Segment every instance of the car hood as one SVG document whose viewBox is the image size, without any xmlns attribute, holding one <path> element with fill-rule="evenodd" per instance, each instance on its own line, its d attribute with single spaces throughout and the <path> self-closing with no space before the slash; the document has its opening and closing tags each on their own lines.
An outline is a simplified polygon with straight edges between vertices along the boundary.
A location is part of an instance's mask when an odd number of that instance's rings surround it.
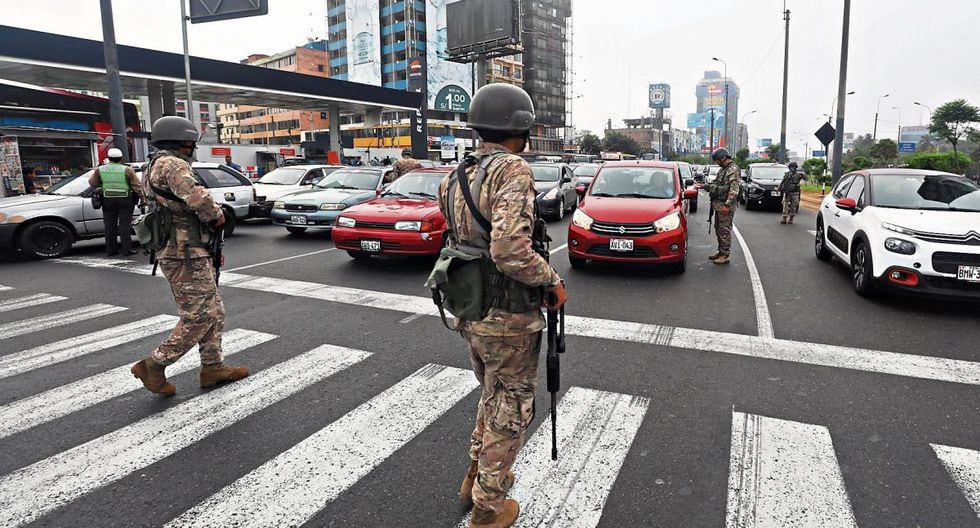
<svg viewBox="0 0 980 528">
<path fill-rule="evenodd" d="M 297 185 L 273 185 L 258 183 L 254 183 L 253 186 L 257 197 L 265 197 L 266 200 L 274 201 L 287 194 L 292 193 L 304 188 Z"/>
<path fill-rule="evenodd" d="M 780 184 L 782 180 L 773 180 L 765 179 L 761 180 L 753 179 L 750 183 L 761 187 L 768 188 L 774 187 Z"/>
<path fill-rule="evenodd" d="M 280 198 L 288 203 L 311 203 L 315 204 L 330 203 L 348 203 L 365 199 L 376 195 L 376 191 L 359 189 L 309 189 L 291 193 Z"/>
<path fill-rule="evenodd" d="M 864 210 L 872 212 L 880 221 L 890 223 L 897 226 L 922 232 L 943 234 L 964 235 L 971 231 L 980 231 L 975 227 L 980 225 L 980 213 L 957 211 L 930 211 L 871 207 Z"/>
<path fill-rule="evenodd" d="M 554 188 L 558 185 L 558 182 L 544 182 L 534 181 L 534 187 L 536 192 L 540 193 L 548 191 Z"/>
<path fill-rule="evenodd" d="M 580 209 L 596 221 L 622 223 L 646 223 L 655 221 L 676 210 L 676 199 L 617 198 L 588 196 Z"/>
<path fill-rule="evenodd" d="M 30 209 L 45 204 L 45 206 L 54 205 L 54 202 L 64 201 L 79 197 L 70 196 L 43 194 L 34 194 L 4 198 L 0 199 L 0 210 L 19 209 Z"/>
<path fill-rule="evenodd" d="M 344 216 L 351 216 L 359 220 L 374 222 L 396 222 L 402 220 L 420 220 L 434 213 L 440 213 L 438 202 L 431 200 L 405 199 L 398 199 L 387 197 L 382 198 L 378 197 L 344 211 Z"/>
</svg>

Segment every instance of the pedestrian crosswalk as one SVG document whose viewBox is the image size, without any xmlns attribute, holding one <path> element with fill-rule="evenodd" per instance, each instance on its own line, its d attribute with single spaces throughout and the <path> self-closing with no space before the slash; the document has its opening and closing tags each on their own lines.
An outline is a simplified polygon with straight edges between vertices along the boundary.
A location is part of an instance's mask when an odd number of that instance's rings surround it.
<svg viewBox="0 0 980 528">
<path fill-rule="evenodd" d="M 345 494 L 378 469 L 404 462 L 399 454 L 447 414 L 470 425 L 473 409 L 462 401 L 479 390 L 471 371 L 432 363 L 419 362 L 332 422 L 258 460 L 248 460 L 248 469 L 213 485 L 187 504 L 170 498 L 172 511 L 159 523 L 174 528 L 224 526 L 270 527 L 307 525 L 332 503 L 343 504 Z M 71 445 L 62 451 L 0 473 L 0 527 L 19 527 L 42 519 L 155 464 L 171 464 L 172 456 L 209 441 L 212 436 L 266 409 L 275 408 L 308 388 L 341 391 L 355 366 L 393 369 L 370 351 L 310 342 L 241 381 L 191 395 L 148 415 L 141 411 L 119 428 Z M 514 470 L 518 477 L 510 496 L 520 501 L 522 513 L 515 527 L 599 527 L 609 499 L 617 494 L 616 482 L 628 473 L 654 478 L 659 468 L 626 464 L 644 427 L 661 427 L 661 412 L 648 397 L 572 386 L 559 396 L 557 429 L 560 458 L 551 461 L 551 430 L 546 412 L 538 412 L 537 426 L 518 455 Z M 730 449 L 727 471 L 727 508 L 714 525 L 739 528 L 858 526 L 848 483 L 844 479 L 829 427 L 732 410 L 729 422 L 716 429 Z M 156 344 L 177 319 L 171 315 L 148 316 L 18 351 L 4 345 L 22 332 L 57 321 L 91 330 L 92 320 L 126 308 L 96 304 L 0 325 L 0 380 L 35 375 L 58 364 L 89 357 L 100 366 L 115 347 Z M 21 433 L 37 428 L 71 436 L 62 419 L 106 404 L 132 392 L 137 402 L 152 398 L 128 372 L 133 359 L 108 363 L 106 370 L 52 388 L 40 387 L 37 392 L 0 405 L 0 440 L 15 443 Z M 975 444 L 957 447 L 933 443 L 934 460 L 980 519 L 980 452 Z M 247 352 L 262 357 L 284 348 L 282 336 L 244 328 L 232 328 L 223 335 L 226 356 Z M 45 293 L 0 299 L 11 314 L 32 307 L 54 306 L 68 299 L 35 303 L 24 300 L 59 298 Z M 171 377 L 196 369 L 197 354 L 193 351 L 166 371 Z M 454 514 L 449 525 L 467 526 L 467 518 Z M 465 459 L 449 463 L 463 469 Z"/>
<path fill-rule="evenodd" d="M 66 300 L 66 297 L 41 293 L 18 298 L 0 301 L 0 313 L 28 307 L 41 305 Z"/>
</svg>

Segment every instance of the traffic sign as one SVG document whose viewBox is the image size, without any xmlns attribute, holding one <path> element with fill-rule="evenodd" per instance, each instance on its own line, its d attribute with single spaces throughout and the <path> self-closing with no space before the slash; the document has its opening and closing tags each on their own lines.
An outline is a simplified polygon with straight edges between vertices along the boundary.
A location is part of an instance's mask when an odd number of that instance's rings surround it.
<svg viewBox="0 0 980 528">
<path fill-rule="evenodd" d="M 916 142 L 898 142 L 898 151 L 904 153 L 914 153 L 916 149 Z"/>
<path fill-rule="evenodd" d="M 834 127 L 829 123 L 825 123 L 814 135 L 820 140 L 820 142 L 826 146 L 833 142 L 836 136 L 836 131 Z"/>
<path fill-rule="evenodd" d="M 190 22 L 193 24 L 263 15 L 268 14 L 268 0 L 198 0 L 189 3 L 190 11 Z"/>
<path fill-rule="evenodd" d="M 814 150 L 812 151 L 812 155 L 811 157 L 815 158 L 826 157 L 826 154 L 827 155 L 825 150 Z"/>
</svg>

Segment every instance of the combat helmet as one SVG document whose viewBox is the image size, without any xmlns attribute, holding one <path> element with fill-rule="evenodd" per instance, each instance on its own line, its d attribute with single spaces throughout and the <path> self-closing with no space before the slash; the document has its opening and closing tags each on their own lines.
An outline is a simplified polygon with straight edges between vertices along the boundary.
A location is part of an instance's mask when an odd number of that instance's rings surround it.
<svg viewBox="0 0 980 528">
<path fill-rule="evenodd" d="M 712 161 L 716 162 L 723 159 L 728 158 L 732 158 L 729 152 L 726 148 L 722 147 L 714 150 L 711 156 Z"/>
<path fill-rule="evenodd" d="M 151 133 L 152 143 L 155 147 L 161 142 L 197 142 L 200 135 L 193 123 L 185 118 L 174 116 L 166 116 L 159 119 L 152 124 Z"/>
<path fill-rule="evenodd" d="M 478 90 L 472 100 L 469 115 L 469 126 L 478 131 L 482 130 L 503 132 L 518 135 L 523 135 L 529 132 L 535 120 L 534 106 L 530 96 L 522 89 L 513 85 L 502 83 L 494 83 L 485 86 Z"/>
</svg>

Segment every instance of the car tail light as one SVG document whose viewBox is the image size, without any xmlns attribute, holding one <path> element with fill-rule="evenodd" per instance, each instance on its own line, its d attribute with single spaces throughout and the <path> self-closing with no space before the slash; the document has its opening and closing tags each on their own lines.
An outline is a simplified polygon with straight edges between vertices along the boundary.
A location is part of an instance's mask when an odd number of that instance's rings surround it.
<svg viewBox="0 0 980 528">
<path fill-rule="evenodd" d="M 911 287 L 917 287 L 920 281 L 918 273 L 913 271 L 899 268 L 892 268 L 887 271 L 887 277 L 889 281 L 895 284 Z"/>
<path fill-rule="evenodd" d="M 251 201 L 256 202 L 258 201 L 257 193 L 254 187 L 252 189 L 253 200 Z"/>
</svg>

